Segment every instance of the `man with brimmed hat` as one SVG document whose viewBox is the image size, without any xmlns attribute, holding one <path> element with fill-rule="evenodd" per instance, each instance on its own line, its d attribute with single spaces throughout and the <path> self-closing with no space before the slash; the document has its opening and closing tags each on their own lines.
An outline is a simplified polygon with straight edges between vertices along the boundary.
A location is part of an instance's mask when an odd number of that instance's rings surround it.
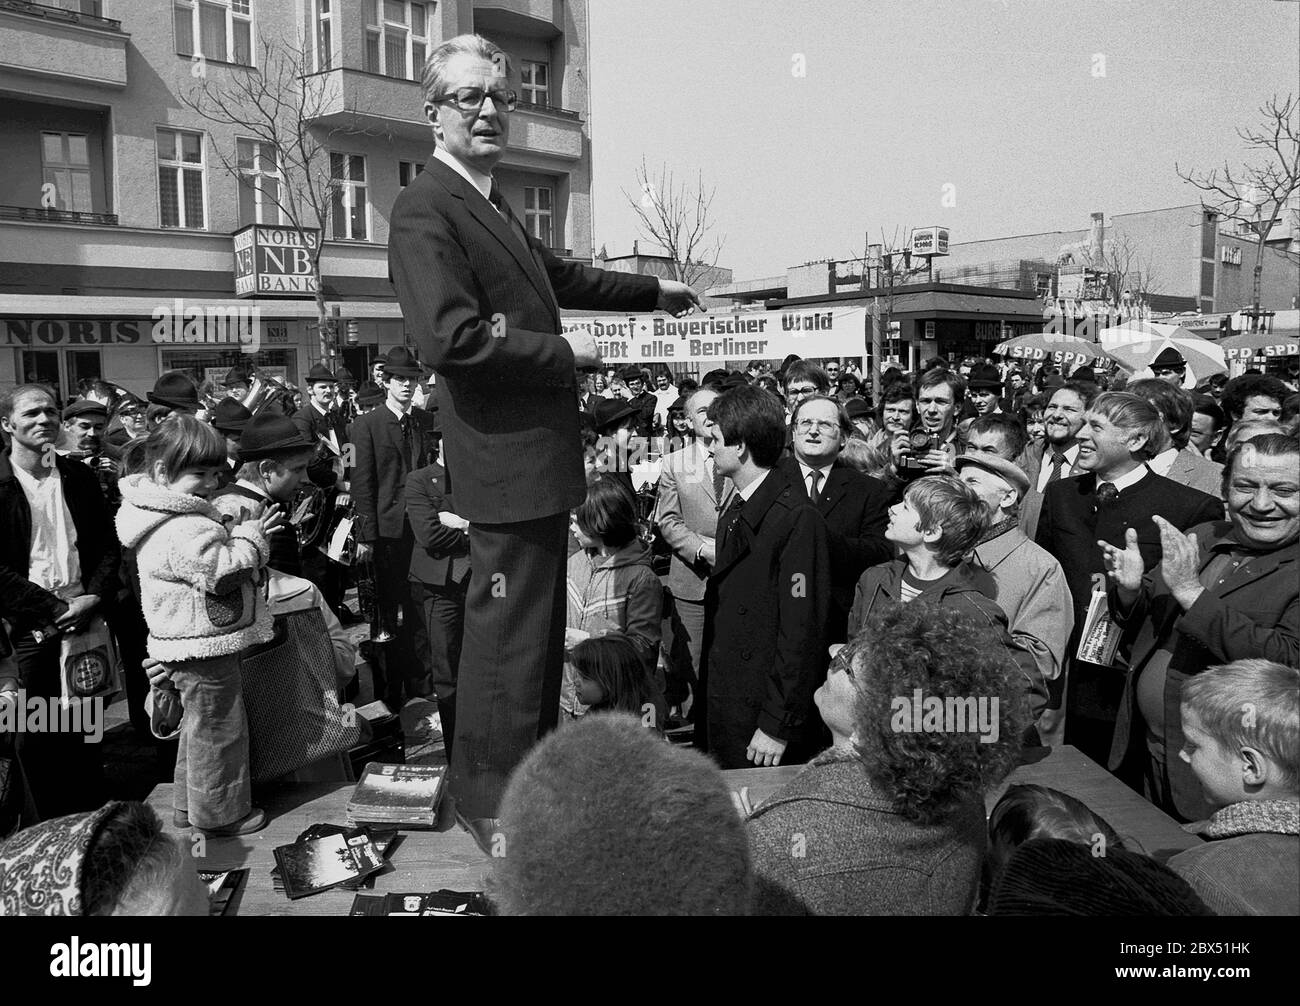
<svg viewBox="0 0 1300 1006">
<path fill-rule="evenodd" d="M 160 375 L 153 388 L 146 396 L 149 402 L 155 405 L 167 408 L 172 413 L 196 414 L 200 407 L 197 387 L 186 372 L 179 370 L 170 370 Z"/>
<path fill-rule="evenodd" d="M 340 567 L 328 559 L 322 551 L 323 539 L 339 493 L 348 487 L 345 451 L 348 441 L 348 425 L 338 406 L 338 377 L 321 362 L 311 367 L 304 381 L 309 399 L 292 417 L 301 435 L 316 444 L 316 452 L 306 474 L 312 484 L 322 490 L 321 513 L 317 516 L 316 535 L 302 549 L 304 574 L 320 589 L 327 603 L 336 614 L 340 612 L 346 587 Z"/>
<path fill-rule="evenodd" d="M 634 454 L 637 461 L 643 460 L 649 442 L 639 434 L 643 418 L 642 409 L 632 401 L 616 398 L 596 401 L 591 413 L 598 438 L 596 464 L 597 470 L 610 475 L 621 482 L 635 495 L 631 472 Z"/>
<path fill-rule="evenodd" d="M 228 370 L 220 383 L 225 390 L 228 396 L 236 399 L 241 402 L 246 402 L 257 375 L 256 368 L 252 363 L 239 363 Z"/>
<path fill-rule="evenodd" d="M 1031 710 L 1036 720 L 1047 700 L 1046 683 L 1059 677 L 1064 666 L 1066 643 L 1074 625 L 1073 600 L 1060 563 L 1044 549 L 1030 540 L 1019 527 L 1017 510 L 1031 483 L 1018 464 L 988 452 L 969 452 L 958 456 L 955 463 L 959 478 L 974 490 L 991 512 L 991 524 L 974 549 L 971 562 L 972 568 L 988 577 L 981 589 L 1006 612 L 1012 639 L 1032 656 L 1038 675 L 1030 683 Z"/>
<path fill-rule="evenodd" d="M 211 503 L 224 515 L 239 518 L 242 509 L 254 514 L 267 507 L 281 505 L 288 511 L 314 450 L 314 445 L 300 434 L 290 417 L 268 411 L 248 419 L 240 435 L 237 479 L 214 496 Z M 268 567 L 299 578 L 303 575 L 296 535 L 292 523 L 286 522 L 269 536 L 270 554 Z"/>
<path fill-rule="evenodd" d="M 1000 398 L 1004 384 L 997 367 L 986 363 L 978 363 L 971 368 L 967 384 L 965 418 L 980 417 L 1006 411 Z"/>
<path fill-rule="evenodd" d="M 1183 385 L 1186 373 L 1186 361 L 1174 347 L 1170 346 L 1159 353 L 1150 365 L 1153 376 L 1157 379 L 1162 380 L 1179 387 Z"/>
<path fill-rule="evenodd" d="M 354 398 L 358 417 L 364 415 L 383 403 L 386 397 L 386 392 L 381 386 L 371 381 L 364 381 L 355 389 Z"/>
<path fill-rule="evenodd" d="M 235 480 L 240 464 L 238 457 L 241 436 L 244 429 L 252 417 L 252 413 L 234 397 L 226 397 L 215 406 L 209 419 L 209 424 L 225 437 L 227 445 L 227 470 L 221 473 L 221 482 L 219 488 L 224 488 Z"/>
<path fill-rule="evenodd" d="M 108 420 L 108 408 L 101 402 L 92 398 L 83 398 L 67 406 L 62 413 L 63 424 L 60 453 L 73 460 L 81 461 L 95 473 L 106 501 L 114 511 L 120 502 L 120 495 L 117 488 L 118 477 L 116 452 L 108 451 L 103 436 Z"/>
<path fill-rule="evenodd" d="M 408 699 L 425 698 L 434 693 L 430 673 L 422 657 L 426 645 L 422 614 L 411 598 L 408 579 L 414 536 L 404 503 L 407 475 L 437 458 L 437 433 L 432 415 L 411 405 L 423 369 L 412 351 L 400 346 L 390 349 L 383 360 L 385 400 L 379 407 L 353 421 L 350 435 L 355 457 L 350 486 L 354 509 L 358 560 L 373 559 L 380 627 L 397 636 L 385 655 L 394 659 L 375 663 L 376 695 L 396 710 Z M 396 625 L 399 608 L 403 614 L 400 628 Z M 388 667 L 401 672 L 388 675 Z"/>
<path fill-rule="evenodd" d="M 628 402 L 638 409 L 638 417 L 635 432 L 637 436 L 649 438 L 652 434 L 655 423 L 655 413 L 658 403 L 656 397 L 646 389 L 645 376 L 641 368 L 630 365 L 621 369 L 618 375 L 627 387 L 630 395 Z"/>
</svg>

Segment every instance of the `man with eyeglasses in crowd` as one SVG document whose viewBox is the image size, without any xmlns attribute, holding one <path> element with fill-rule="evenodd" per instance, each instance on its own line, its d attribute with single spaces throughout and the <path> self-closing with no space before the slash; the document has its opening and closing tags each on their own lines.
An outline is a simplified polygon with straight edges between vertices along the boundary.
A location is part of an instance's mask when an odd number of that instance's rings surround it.
<svg viewBox="0 0 1300 1006">
<path fill-rule="evenodd" d="M 423 110 L 436 138 L 436 148 L 424 171 L 400 193 L 391 213 L 390 272 L 408 329 L 441 380 L 439 419 L 460 515 L 470 522 L 470 580 L 458 683 L 456 738 L 449 780 L 457 816 L 484 848 L 490 848 L 498 803 L 511 771 L 540 736 L 557 725 L 563 660 L 568 515 L 586 496 L 577 404 L 577 371 L 600 366 L 599 348 L 590 332 L 561 332 L 560 308 L 644 312 L 661 309 L 681 316 L 700 306 L 697 295 L 685 284 L 655 277 L 607 272 L 560 259 L 525 231 L 492 173 L 505 154 L 517 95 L 511 84 L 513 61 L 498 46 L 479 35 L 460 35 L 439 45 L 429 57 L 422 73 Z"/>
<path fill-rule="evenodd" d="M 884 538 L 891 492 L 879 479 L 858 472 L 838 459 L 854 428 L 842 404 L 827 395 L 813 395 L 795 405 L 791 426 L 793 431 L 793 456 L 782 459 L 777 471 L 810 498 L 825 521 L 830 552 L 831 599 L 829 630 L 827 640 L 847 639 L 847 620 L 858 580 L 869 566 L 892 560 L 895 550 Z"/>
</svg>

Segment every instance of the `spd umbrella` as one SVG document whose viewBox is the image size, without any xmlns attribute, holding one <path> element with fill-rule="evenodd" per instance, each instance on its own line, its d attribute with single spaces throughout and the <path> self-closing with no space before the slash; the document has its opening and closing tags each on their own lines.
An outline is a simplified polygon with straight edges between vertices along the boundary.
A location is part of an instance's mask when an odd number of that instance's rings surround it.
<svg viewBox="0 0 1300 1006">
<path fill-rule="evenodd" d="M 994 348 L 994 354 L 1033 365 L 1045 363 L 1066 364 L 1073 366 L 1090 365 L 1109 361 L 1105 350 L 1098 344 L 1073 336 L 1048 331 L 1023 335 L 1002 342 Z"/>
<path fill-rule="evenodd" d="M 1295 333 L 1282 334 L 1266 333 L 1251 333 L 1232 336 L 1222 340 L 1217 344 L 1223 349 L 1226 361 L 1248 361 L 1258 357 L 1282 357 L 1300 355 L 1300 336 Z"/>
</svg>

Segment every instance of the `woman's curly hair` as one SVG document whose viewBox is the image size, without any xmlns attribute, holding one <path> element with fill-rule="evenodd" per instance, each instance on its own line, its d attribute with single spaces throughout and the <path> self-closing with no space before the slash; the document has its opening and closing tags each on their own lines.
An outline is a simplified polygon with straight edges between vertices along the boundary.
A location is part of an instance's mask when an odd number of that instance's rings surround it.
<svg viewBox="0 0 1300 1006">
<path fill-rule="evenodd" d="M 940 820 L 1000 783 L 1016 764 L 1029 714 L 1017 665 L 1003 642 L 983 621 L 951 608 L 914 601 L 889 605 L 871 617 L 863 629 L 836 659 L 847 661 L 859 686 L 855 715 L 855 745 L 875 792 L 893 801 L 897 813 L 924 824 Z M 990 741 L 976 729 L 931 732 L 896 729 L 898 701 L 911 706 L 916 688 L 926 697 L 961 699 L 997 698 L 996 739 Z"/>
</svg>

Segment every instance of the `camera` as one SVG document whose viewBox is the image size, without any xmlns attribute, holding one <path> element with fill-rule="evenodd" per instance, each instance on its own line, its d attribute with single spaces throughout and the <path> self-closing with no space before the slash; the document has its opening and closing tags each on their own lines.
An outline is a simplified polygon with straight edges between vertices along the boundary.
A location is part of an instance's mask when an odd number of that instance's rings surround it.
<svg viewBox="0 0 1300 1006">
<path fill-rule="evenodd" d="M 933 434 L 923 429 L 918 428 L 912 431 L 909 436 L 909 451 L 914 454 L 924 454 L 936 449 L 938 445 L 938 440 Z"/>
</svg>

